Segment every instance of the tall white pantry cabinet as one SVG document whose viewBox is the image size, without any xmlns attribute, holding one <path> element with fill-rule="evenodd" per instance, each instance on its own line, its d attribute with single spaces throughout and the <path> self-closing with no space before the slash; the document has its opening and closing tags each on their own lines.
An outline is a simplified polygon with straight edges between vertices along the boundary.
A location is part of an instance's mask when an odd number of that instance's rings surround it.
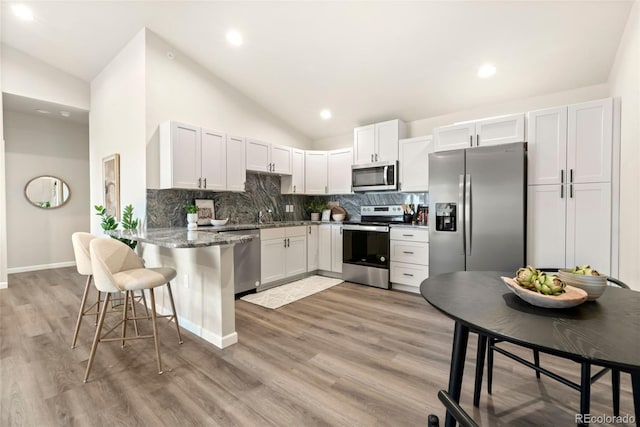
<svg viewBox="0 0 640 427">
<path fill-rule="evenodd" d="M 612 221 L 618 201 L 615 196 L 617 187 L 618 163 L 615 158 L 614 135 L 617 131 L 614 121 L 614 99 L 607 99 L 530 112 L 528 119 L 528 187 L 527 232 L 527 263 L 540 268 L 570 268 L 575 265 L 589 264 L 604 274 L 617 275 L 617 262 L 611 258 L 617 242 L 611 227 L 618 221 Z"/>
</svg>

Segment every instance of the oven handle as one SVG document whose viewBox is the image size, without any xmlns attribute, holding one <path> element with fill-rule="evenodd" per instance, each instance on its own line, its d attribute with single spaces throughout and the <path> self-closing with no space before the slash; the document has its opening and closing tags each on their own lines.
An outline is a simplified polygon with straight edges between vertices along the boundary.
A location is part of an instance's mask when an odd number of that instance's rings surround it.
<svg viewBox="0 0 640 427">
<path fill-rule="evenodd" d="M 389 233 L 389 227 L 387 226 L 372 226 L 360 225 L 350 224 L 346 224 L 342 226 L 344 230 L 357 231 L 364 231 L 385 232 Z"/>
</svg>

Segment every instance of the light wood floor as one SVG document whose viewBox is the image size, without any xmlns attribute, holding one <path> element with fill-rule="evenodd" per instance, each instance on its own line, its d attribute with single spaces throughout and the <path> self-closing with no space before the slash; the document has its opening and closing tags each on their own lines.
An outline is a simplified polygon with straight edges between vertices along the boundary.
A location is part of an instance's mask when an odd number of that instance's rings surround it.
<svg viewBox="0 0 640 427">
<path fill-rule="evenodd" d="M 96 425 L 205 426 L 425 426 L 428 413 L 445 414 L 435 394 L 447 386 L 453 322 L 437 312 L 419 296 L 345 283 L 274 311 L 240 301 L 236 301 L 236 324 L 240 342 L 224 351 L 184 331 L 184 345 L 178 345 L 174 329 L 164 321 L 160 329 L 162 354 L 166 371 L 164 375 L 157 375 L 152 340 L 130 341 L 123 351 L 117 342 L 100 345 L 89 383 L 82 382 L 94 329 L 90 318 L 85 318 L 77 349 L 69 349 L 84 281 L 72 268 L 9 275 L 10 288 L 0 291 L 0 426 L 92 426 Z M 475 336 L 471 335 L 461 404 L 483 425 L 571 426 L 580 401 L 578 393 L 547 378 L 537 382 L 533 372 L 496 354 L 493 396 L 483 393 L 480 409 L 472 407 L 473 371 L 475 364 Z M 608 375 L 592 387 L 592 415 L 611 414 L 610 379 Z M 542 355 L 542 363 L 578 380 L 579 366 L 574 363 Z M 622 374 L 621 413 L 633 413 L 629 375 Z M 529 359 L 530 351 L 515 351 Z"/>
</svg>

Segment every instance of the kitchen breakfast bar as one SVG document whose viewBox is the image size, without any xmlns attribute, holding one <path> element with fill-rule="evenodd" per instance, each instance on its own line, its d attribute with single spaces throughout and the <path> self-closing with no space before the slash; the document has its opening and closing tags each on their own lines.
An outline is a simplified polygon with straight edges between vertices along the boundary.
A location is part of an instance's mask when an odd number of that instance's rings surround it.
<svg viewBox="0 0 640 427">
<path fill-rule="evenodd" d="M 235 328 L 234 283 L 234 265 L 233 252 L 235 244 L 248 242 L 254 237 L 215 232 L 210 229 L 206 231 L 188 230 L 184 227 L 170 229 L 153 229 L 137 231 L 126 230 L 109 232 L 110 236 L 139 241 L 138 253 L 144 260 L 146 267 L 171 267 L 178 272 L 173 284 L 173 292 L 180 326 L 199 336 L 219 348 L 224 348 L 236 343 L 238 338 Z M 166 291 L 157 289 L 156 310 L 163 315 L 171 312 L 169 297 Z"/>
</svg>

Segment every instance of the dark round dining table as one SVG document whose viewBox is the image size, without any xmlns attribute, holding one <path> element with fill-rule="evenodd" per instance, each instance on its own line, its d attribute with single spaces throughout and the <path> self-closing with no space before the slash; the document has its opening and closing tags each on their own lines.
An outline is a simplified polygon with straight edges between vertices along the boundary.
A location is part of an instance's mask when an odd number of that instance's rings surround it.
<svg viewBox="0 0 640 427">
<path fill-rule="evenodd" d="M 522 300 L 503 283 L 500 276 L 513 277 L 513 272 L 479 271 L 461 271 L 435 276 L 424 280 L 420 287 L 421 294 L 431 305 L 455 321 L 452 355 L 448 392 L 455 401 L 459 402 L 469 331 L 582 363 L 582 384 L 590 380 L 589 368 L 591 364 L 614 369 L 631 374 L 635 415 L 640 415 L 640 292 L 611 287 L 599 298 L 571 308 L 553 309 L 536 307 Z M 581 397 L 581 415 L 589 412 L 589 395 Z M 454 426 L 455 422 L 448 412 L 445 425 Z"/>
</svg>

